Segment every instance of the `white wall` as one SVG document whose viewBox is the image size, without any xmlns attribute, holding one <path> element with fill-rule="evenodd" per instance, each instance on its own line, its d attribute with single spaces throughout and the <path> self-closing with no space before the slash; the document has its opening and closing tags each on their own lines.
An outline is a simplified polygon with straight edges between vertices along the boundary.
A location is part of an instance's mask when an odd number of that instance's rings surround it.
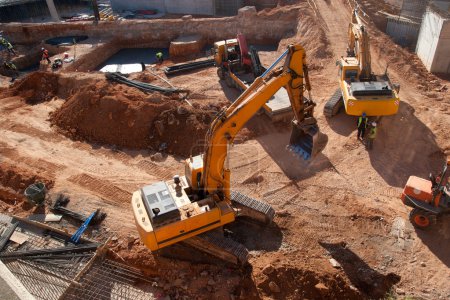
<svg viewBox="0 0 450 300">
<path fill-rule="evenodd" d="M 417 54 L 424 64 L 427 70 L 432 71 L 431 68 L 432 67 L 441 30 L 443 21 L 441 17 L 431 10 L 427 9 L 424 16 L 420 30 L 416 50 Z"/>
<path fill-rule="evenodd" d="M 431 72 L 442 73 L 450 73 L 450 20 L 448 19 L 443 22 L 438 44 L 436 48 L 433 63 L 431 67 Z"/>
</svg>

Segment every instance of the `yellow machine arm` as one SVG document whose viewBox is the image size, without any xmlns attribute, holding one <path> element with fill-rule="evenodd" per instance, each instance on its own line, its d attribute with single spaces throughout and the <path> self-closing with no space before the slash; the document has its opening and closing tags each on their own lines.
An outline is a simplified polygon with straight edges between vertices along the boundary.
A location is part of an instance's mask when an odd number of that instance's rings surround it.
<svg viewBox="0 0 450 300">
<path fill-rule="evenodd" d="M 201 182 L 201 188 L 207 193 L 217 195 L 220 200 L 230 201 L 230 170 L 227 162 L 228 156 L 228 150 L 236 135 L 250 118 L 255 115 L 258 111 L 281 87 L 285 87 L 288 93 L 295 118 L 293 122 L 293 133 L 291 137 L 290 146 L 306 159 L 313 156 L 322 151 L 326 143 L 326 136 L 322 135 L 320 142 L 318 137 L 320 133 L 317 126 L 317 122 L 313 115 L 315 103 L 311 100 L 303 97 L 303 90 L 311 91 L 305 58 L 305 51 L 301 45 L 289 45 L 287 50 L 283 54 L 266 72 L 256 79 L 250 87 L 230 106 L 222 111 L 213 122 L 206 136 L 206 149 L 204 157 L 204 170 Z M 272 69 L 286 56 L 284 66 L 274 70 Z"/>
<path fill-rule="evenodd" d="M 371 68 L 371 60 L 369 38 L 365 27 L 362 23 L 359 17 L 356 9 L 354 9 L 352 15 L 352 20 L 349 25 L 349 29 L 348 34 L 349 34 L 348 51 L 349 56 L 355 56 L 359 63 L 360 75 L 360 80 L 367 80 L 371 78 L 372 71 Z"/>
</svg>

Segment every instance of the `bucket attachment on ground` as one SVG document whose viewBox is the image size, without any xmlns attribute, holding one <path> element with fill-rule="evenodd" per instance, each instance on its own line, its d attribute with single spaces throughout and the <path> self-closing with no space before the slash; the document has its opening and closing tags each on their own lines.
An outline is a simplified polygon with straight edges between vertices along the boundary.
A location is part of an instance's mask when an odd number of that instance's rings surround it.
<svg viewBox="0 0 450 300">
<path fill-rule="evenodd" d="M 287 147 L 287 149 L 296 155 L 305 160 L 309 160 L 310 158 L 314 158 L 317 154 L 321 153 L 325 147 L 328 141 L 328 137 L 324 134 L 319 131 L 319 127 L 315 124 L 307 125 L 301 124 L 299 125 L 297 121 L 292 121 L 292 130 L 289 144 Z"/>
</svg>

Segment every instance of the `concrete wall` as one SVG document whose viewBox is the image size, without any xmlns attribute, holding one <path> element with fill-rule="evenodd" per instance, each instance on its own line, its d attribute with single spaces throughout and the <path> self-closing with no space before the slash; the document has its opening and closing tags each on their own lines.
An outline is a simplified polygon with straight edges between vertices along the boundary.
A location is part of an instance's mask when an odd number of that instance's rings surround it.
<svg viewBox="0 0 450 300">
<path fill-rule="evenodd" d="M 428 8 L 425 13 L 420 30 L 416 49 L 416 53 L 430 72 L 443 73 L 450 73 L 450 20 L 445 18 L 432 9 Z"/>
<path fill-rule="evenodd" d="M 52 37 L 76 35 L 86 35 L 90 38 L 94 38 L 100 43 L 115 39 L 122 41 L 129 41 L 129 48 L 136 44 L 150 42 L 156 47 L 168 47 L 171 41 L 183 35 L 200 35 L 208 43 L 227 38 L 234 38 L 238 32 L 242 32 L 246 36 L 250 43 L 264 42 L 269 43 L 278 43 L 280 39 L 296 34 L 298 10 L 285 10 L 275 13 L 267 13 L 263 11 L 258 14 L 220 18 L 204 18 L 184 20 L 180 19 L 134 20 L 125 20 L 113 22 L 100 22 L 96 25 L 92 22 L 27 24 L 17 23 L 0 24 L 0 31 L 3 30 L 5 35 L 14 43 L 25 44 L 35 44 Z"/>
<path fill-rule="evenodd" d="M 446 73 L 450 74 L 450 20 L 448 19 L 443 22 L 443 24 L 438 44 L 436 48 L 433 63 L 431 67 L 431 72 L 442 73 Z"/>
<path fill-rule="evenodd" d="M 411 21 L 402 20 L 395 17 L 388 17 L 386 31 L 387 34 L 392 37 L 395 42 L 400 45 L 406 47 L 410 47 L 411 50 L 415 49 L 420 27 L 420 23 L 416 23 Z"/>
<path fill-rule="evenodd" d="M 161 12 L 165 12 L 165 0 L 110 0 L 112 9 L 116 11 L 120 12 L 124 10 L 133 11 L 137 10 L 156 9 Z"/>
</svg>

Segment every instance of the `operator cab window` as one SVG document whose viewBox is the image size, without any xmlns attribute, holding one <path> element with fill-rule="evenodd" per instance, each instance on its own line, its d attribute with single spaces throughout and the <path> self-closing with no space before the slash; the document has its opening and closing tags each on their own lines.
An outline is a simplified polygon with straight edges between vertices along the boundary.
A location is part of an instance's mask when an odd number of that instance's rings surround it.
<svg viewBox="0 0 450 300">
<path fill-rule="evenodd" d="M 349 80 L 354 81 L 357 77 L 358 74 L 357 70 L 346 70 L 345 73 L 345 79 L 351 79 Z"/>
</svg>

